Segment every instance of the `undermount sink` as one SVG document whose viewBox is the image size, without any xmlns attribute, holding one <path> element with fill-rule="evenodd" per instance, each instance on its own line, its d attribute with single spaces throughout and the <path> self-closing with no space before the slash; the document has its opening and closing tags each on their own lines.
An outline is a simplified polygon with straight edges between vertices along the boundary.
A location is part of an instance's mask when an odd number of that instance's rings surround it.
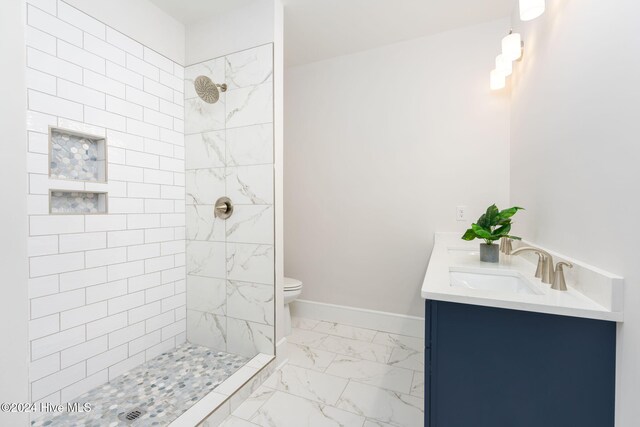
<svg viewBox="0 0 640 427">
<path fill-rule="evenodd" d="M 516 293 L 525 294 L 543 294 L 539 290 L 535 289 L 533 285 L 516 272 L 487 273 L 455 271 L 450 271 L 450 286 L 487 291 Z"/>
</svg>

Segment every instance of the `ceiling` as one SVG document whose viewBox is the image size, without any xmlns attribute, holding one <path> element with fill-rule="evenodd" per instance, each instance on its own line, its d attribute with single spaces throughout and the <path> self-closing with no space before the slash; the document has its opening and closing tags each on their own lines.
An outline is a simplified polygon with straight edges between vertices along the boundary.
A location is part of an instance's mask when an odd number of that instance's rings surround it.
<svg viewBox="0 0 640 427">
<path fill-rule="evenodd" d="M 285 61 L 287 66 L 299 65 L 372 48 L 391 43 L 445 31 L 509 16 L 516 0 L 282 0 L 285 7 Z M 182 23 L 188 24 L 244 6 L 254 1 L 269 1 L 265 0 L 150 0 Z"/>
<path fill-rule="evenodd" d="M 236 8 L 239 8 L 253 2 L 255 0 L 149 0 L 154 4 L 171 16 L 186 25 L 211 17 L 222 14 Z"/>
</svg>

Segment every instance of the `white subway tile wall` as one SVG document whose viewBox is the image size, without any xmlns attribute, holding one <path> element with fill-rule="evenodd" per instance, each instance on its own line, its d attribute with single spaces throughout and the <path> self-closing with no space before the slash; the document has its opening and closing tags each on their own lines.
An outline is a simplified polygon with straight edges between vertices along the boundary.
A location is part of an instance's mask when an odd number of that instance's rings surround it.
<svg viewBox="0 0 640 427">
<path fill-rule="evenodd" d="M 185 188 L 184 146 L 183 67 L 63 2 L 55 0 L 27 0 L 27 43 L 29 214 L 30 299 L 31 381 L 31 401 L 65 402 L 185 341 L 186 337 Z M 109 182 L 105 184 L 53 180 L 48 177 L 48 126 L 65 128 L 107 137 Z M 109 213 L 105 215 L 48 215 L 48 193 L 51 188 L 109 192 Z"/>
</svg>

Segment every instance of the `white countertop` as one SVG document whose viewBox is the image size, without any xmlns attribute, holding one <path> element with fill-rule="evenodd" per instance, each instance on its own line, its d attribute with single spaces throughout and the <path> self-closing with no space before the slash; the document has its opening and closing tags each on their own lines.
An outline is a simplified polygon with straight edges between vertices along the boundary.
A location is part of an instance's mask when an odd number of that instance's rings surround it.
<svg viewBox="0 0 640 427">
<path fill-rule="evenodd" d="M 522 256 L 507 256 L 500 254 L 500 263 L 486 263 L 479 260 L 479 240 L 468 242 L 461 240 L 462 233 L 436 233 L 434 247 L 421 290 L 421 296 L 426 299 L 535 312 L 621 322 L 623 321 L 622 301 L 623 279 L 620 277 L 552 252 L 555 260 L 569 260 L 575 265 L 573 270 L 566 269 L 568 291 L 556 291 L 533 276 L 537 266 Z M 539 294 L 529 294 L 481 290 L 462 287 L 455 287 L 450 284 L 450 271 L 459 271 L 475 273 L 499 273 L 510 272 L 519 273 Z"/>
</svg>

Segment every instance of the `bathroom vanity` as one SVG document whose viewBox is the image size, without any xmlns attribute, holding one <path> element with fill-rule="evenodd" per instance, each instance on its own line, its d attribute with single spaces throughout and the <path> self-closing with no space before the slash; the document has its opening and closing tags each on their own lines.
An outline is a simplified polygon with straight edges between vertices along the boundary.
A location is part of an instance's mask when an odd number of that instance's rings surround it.
<svg viewBox="0 0 640 427">
<path fill-rule="evenodd" d="M 574 267 L 567 276 L 568 292 L 554 291 L 534 277 L 535 265 L 529 259 L 503 255 L 500 264 L 488 264 L 479 262 L 476 244 L 459 241 L 459 234 L 439 233 L 421 291 L 426 304 L 425 329 L 425 427 L 568 427 L 614 427 L 616 322 L 622 322 L 622 278 L 556 254 L 553 258 L 573 262 Z"/>
</svg>

